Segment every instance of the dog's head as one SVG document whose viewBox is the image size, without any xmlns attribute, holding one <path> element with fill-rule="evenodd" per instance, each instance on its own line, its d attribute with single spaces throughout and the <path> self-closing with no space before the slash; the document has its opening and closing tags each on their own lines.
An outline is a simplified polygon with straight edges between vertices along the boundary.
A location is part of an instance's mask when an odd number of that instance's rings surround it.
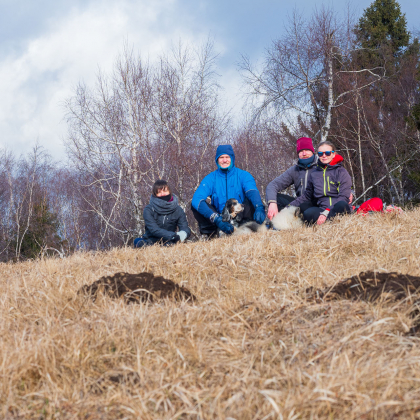
<svg viewBox="0 0 420 420">
<path fill-rule="evenodd" d="M 294 211 L 294 216 L 302 220 L 303 222 L 303 214 L 300 209 L 300 207 L 296 207 Z"/>
<path fill-rule="evenodd" d="M 242 219 L 243 215 L 242 213 L 244 209 L 244 206 L 235 199 L 229 199 L 226 203 L 223 210 L 222 214 L 222 218 L 224 222 L 229 222 L 234 219 L 239 223 Z"/>
</svg>

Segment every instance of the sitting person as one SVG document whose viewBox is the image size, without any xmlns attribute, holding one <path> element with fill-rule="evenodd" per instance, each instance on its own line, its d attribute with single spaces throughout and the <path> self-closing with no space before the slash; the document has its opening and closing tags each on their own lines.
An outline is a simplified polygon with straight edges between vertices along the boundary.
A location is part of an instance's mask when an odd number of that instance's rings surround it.
<svg viewBox="0 0 420 420">
<path fill-rule="evenodd" d="M 190 236 L 191 232 L 186 217 L 185 213 L 182 208 L 178 205 L 178 198 L 172 194 L 166 181 L 162 180 L 157 180 L 153 186 L 153 193 L 150 199 L 150 203 L 144 208 L 143 216 L 145 223 L 145 234 L 141 237 L 134 239 L 134 247 L 138 248 L 160 242 L 165 245 L 171 245 L 179 242 L 183 242 Z"/>
<path fill-rule="evenodd" d="M 316 168 L 309 177 L 307 187 L 303 195 L 291 202 L 288 206 L 299 206 L 305 202 L 312 202 L 312 206 L 307 208 L 303 213 L 304 221 L 310 224 L 323 224 L 327 219 L 331 219 L 336 215 L 350 213 L 351 210 L 349 205 L 351 192 L 351 178 L 348 172 L 342 165 L 343 158 L 339 155 L 335 153 L 333 144 L 329 142 L 322 142 L 318 148 L 318 162 Z"/>
<path fill-rule="evenodd" d="M 265 220 L 265 210 L 254 179 L 250 173 L 235 167 L 235 155 L 231 145 L 220 145 L 217 149 L 215 159 L 218 169 L 205 177 L 195 192 L 192 201 L 192 209 L 194 216 L 198 222 L 200 233 L 209 237 L 213 237 L 216 233 L 218 229 L 227 234 L 233 233 L 234 229 L 230 223 L 223 221 L 221 214 L 228 199 L 235 199 L 244 206 L 243 218 L 241 223 L 254 219 L 257 223 L 262 224 Z M 210 202 L 206 202 L 208 197 Z"/>
<path fill-rule="evenodd" d="M 294 185 L 296 196 L 299 197 L 303 194 L 307 186 L 309 175 L 315 170 L 317 162 L 313 145 L 311 138 L 302 137 L 298 139 L 296 148 L 298 157 L 298 163 L 292 166 L 279 176 L 269 183 L 266 189 L 266 202 L 269 204 L 267 217 L 271 220 L 276 214 L 296 199 L 280 192 Z M 308 205 L 300 207 L 302 212 L 312 204 L 308 202 Z"/>
</svg>

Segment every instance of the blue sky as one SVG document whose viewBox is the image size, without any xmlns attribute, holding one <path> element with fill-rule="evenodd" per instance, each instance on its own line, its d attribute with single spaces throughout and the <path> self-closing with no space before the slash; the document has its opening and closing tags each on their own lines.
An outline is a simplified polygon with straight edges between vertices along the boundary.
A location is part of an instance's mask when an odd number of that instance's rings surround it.
<svg viewBox="0 0 420 420">
<path fill-rule="evenodd" d="M 72 93 L 77 83 L 82 80 L 89 85 L 93 84 L 99 68 L 105 72 L 110 71 L 117 56 L 126 41 L 143 55 L 151 60 L 169 49 L 172 42 L 180 39 L 187 43 L 198 44 L 212 36 L 219 55 L 218 68 L 225 101 L 239 114 L 242 101 L 240 94 L 241 80 L 236 67 L 243 53 L 255 61 L 262 59 L 265 49 L 270 46 L 271 41 L 282 35 L 285 23 L 295 8 L 308 15 L 317 7 L 324 5 L 332 7 L 339 13 L 345 11 L 349 3 L 343 0 L 323 2 L 303 0 L 288 1 L 264 0 L 255 1 L 241 0 L 77 0 L 68 1 L 58 0 L 0 0 L 0 146 L 18 153 L 28 152 L 38 142 L 57 159 L 65 159 L 63 140 L 66 135 L 66 126 L 62 104 Z M 420 0 L 400 0 L 402 11 L 406 14 L 409 30 L 420 30 Z M 349 6 L 359 17 L 372 1 L 365 0 L 353 0 Z"/>
</svg>

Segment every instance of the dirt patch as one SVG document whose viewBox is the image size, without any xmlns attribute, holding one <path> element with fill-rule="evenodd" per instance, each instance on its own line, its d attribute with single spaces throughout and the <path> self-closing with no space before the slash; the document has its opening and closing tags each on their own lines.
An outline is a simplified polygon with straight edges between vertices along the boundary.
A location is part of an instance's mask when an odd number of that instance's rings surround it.
<svg viewBox="0 0 420 420">
<path fill-rule="evenodd" d="M 309 287 L 306 291 L 308 299 L 322 302 L 346 299 L 349 300 L 359 300 L 369 302 L 391 302 L 400 301 L 406 299 L 406 303 L 410 306 L 406 309 L 407 313 L 412 320 L 412 325 L 407 335 L 419 335 L 420 331 L 420 277 L 393 272 L 387 273 L 379 273 L 368 271 L 359 274 L 344 280 L 332 287 L 317 290 Z"/>
<path fill-rule="evenodd" d="M 328 301 L 344 299 L 353 300 L 361 300 L 370 302 L 374 302 L 378 300 L 389 300 L 393 301 L 402 300 L 408 297 L 412 298 L 416 302 L 419 298 L 418 294 L 420 290 L 420 277 L 393 272 L 387 273 L 379 273 L 368 271 L 351 277 L 340 282 L 334 286 L 328 288 L 315 290 L 311 287 L 306 290 L 307 296 L 310 300 L 317 300 Z"/>
<path fill-rule="evenodd" d="M 143 272 L 138 274 L 118 273 L 111 276 L 105 276 L 99 279 L 90 285 L 86 285 L 79 289 L 78 294 L 83 294 L 91 296 L 95 300 L 98 294 L 102 293 L 112 298 L 123 298 L 126 303 L 152 302 L 158 299 L 170 298 L 177 300 L 196 300 L 196 298 L 187 288 L 180 286 L 172 281 L 160 276 L 155 277 L 152 273 Z"/>
</svg>

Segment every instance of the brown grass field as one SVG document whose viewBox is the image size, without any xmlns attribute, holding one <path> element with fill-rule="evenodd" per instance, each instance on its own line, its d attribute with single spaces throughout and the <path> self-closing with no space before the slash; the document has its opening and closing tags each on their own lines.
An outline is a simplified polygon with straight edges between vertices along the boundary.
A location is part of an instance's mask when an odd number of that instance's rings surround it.
<svg viewBox="0 0 420 420">
<path fill-rule="evenodd" d="M 0 264 L 0 383 L 1 419 L 293 419 L 420 419 L 420 337 L 411 328 L 417 321 L 410 313 L 416 301 L 415 291 L 403 300 L 381 299 L 373 303 L 341 299 L 330 301 L 308 299 L 307 287 L 324 288 L 363 271 L 392 272 L 420 276 L 420 208 L 401 215 L 347 216 L 319 227 L 304 228 L 291 232 L 276 232 L 178 245 L 171 248 L 153 247 L 144 250 L 116 249 L 101 253 L 78 253 L 62 260 L 53 258 L 16 264 Z M 76 292 L 79 288 L 104 276 L 120 272 L 139 273 L 144 271 L 160 275 L 188 288 L 198 298 L 195 302 L 159 300 L 153 303 L 125 304 L 123 300 L 101 296 L 95 301 Z"/>
</svg>

